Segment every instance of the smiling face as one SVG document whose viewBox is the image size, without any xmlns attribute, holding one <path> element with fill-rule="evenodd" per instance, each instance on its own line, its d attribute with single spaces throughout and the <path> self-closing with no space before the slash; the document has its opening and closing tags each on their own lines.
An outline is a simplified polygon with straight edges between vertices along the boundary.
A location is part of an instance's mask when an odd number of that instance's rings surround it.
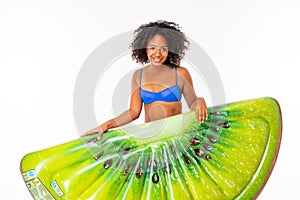
<svg viewBox="0 0 300 200">
<path fill-rule="evenodd" d="M 147 55 L 152 65 L 157 65 L 155 66 L 161 65 L 167 60 L 168 54 L 168 46 L 166 41 L 164 37 L 160 35 L 154 35 L 148 42 L 146 50 Z"/>
</svg>

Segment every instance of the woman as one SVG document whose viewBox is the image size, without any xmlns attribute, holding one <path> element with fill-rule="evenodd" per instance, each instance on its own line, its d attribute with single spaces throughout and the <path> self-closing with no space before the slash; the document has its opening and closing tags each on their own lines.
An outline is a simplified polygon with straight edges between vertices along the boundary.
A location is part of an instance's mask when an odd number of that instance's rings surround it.
<svg viewBox="0 0 300 200">
<path fill-rule="evenodd" d="M 150 63 L 139 70 L 135 71 L 132 77 L 130 107 L 117 117 L 109 120 L 97 127 L 83 134 L 82 136 L 98 133 L 98 139 L 100 139 L 103 133 L 110 129 L 124 125 L 138 118 L 144 104 L 145 118 L 145 122 L 161 119 L 182 113 L 181 95 L 183 94 L 188 106 L 191 110 L 195 110 L 195 118 L 201 123 L 208 118 L 208 112 L 205 100 L 196 96 L 191 77 L 187 69 L 180 66 L 180 62 L 184 56 L 189 44 L 184 33 L 180 31 L 178 24 L 172 22 L 162 21 L 156 21 L 141 26 L 134 32 L 135 36 L 131 45 L 132 51 L 132 57 L 138 63 L 145 64 Z"/>
</svg>

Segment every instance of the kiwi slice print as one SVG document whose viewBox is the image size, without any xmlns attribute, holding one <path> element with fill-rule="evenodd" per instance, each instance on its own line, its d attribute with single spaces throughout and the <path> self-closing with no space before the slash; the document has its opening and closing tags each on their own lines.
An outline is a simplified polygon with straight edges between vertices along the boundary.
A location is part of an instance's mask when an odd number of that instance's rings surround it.
<svg viewBox="0 0 300 200">
<path fill-rule="evenodd" d="M 20 168 L 24 181 L 34 199 L 125 199 L 222 199 L 253 199 L 257 198 L 267 181 L 275 164 L 279 150 L 282 131 L 281 111 L 278 102 L 272 98 L 267 97 L 230 103 L 209 108 L 209 118 L 203 123 L 196 122 L 193 111 L 148 123 L 107 131 L 99 141 L 96 134 L 25 155 L 21 161 Z"/>
</svg>

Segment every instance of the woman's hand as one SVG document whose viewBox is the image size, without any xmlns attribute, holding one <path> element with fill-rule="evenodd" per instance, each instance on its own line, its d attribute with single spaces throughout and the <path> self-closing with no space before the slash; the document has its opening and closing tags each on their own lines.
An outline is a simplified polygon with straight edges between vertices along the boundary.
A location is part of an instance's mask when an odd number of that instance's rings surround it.
<svg viewBox="0 0 300 200">
<path fill-rule="evenodd" d="M 104 125 L 100 125 L 102 126 L 99 126 L 89 131 L 88 131 L 81 135 L 81 137 L 84 137 L 89 135 L 98 134 L 97 139 L 98 140 L 100 140 L 102 136 L 103 133 L 107 131 L 107 127 L 106 129 Z"/>
<path fill-rule="evenodd" d="M 208 111 L 205 100 L 203 99 L 205 98 L 197 98 L 195 103 L 196 103 L 194 108 L 195 112 L 195 119 L 201 123 L 205 122 L 204 121 L 208 119 Z"/>
</svg>

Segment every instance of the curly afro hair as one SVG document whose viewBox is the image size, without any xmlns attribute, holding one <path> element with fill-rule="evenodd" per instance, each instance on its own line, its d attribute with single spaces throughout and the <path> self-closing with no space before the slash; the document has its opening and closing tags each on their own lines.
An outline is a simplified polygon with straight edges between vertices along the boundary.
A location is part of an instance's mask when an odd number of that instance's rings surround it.
<svg viewBox="0 0 300 200">
<path fill-rule="evenodd" d="M 160 35 L 165 38 L 168 45 L 169 52 L 168 57 L 164 64 L 171 67 L 178 67 L 182 58 L 185 56 L 185 52 L 188 48 L 189 44 L 190 44 L 185 35 L 180 29 L 179 25 L 173 22 L 163 21 L 165 20 L 161 20 L 154 22 L 149 22 L 151 23 L 141 25 L 138 29 L 134 31 L 134 37 L 133 41 L 130 46 L 132 50 L 132 58 L 138 63 L 145 64 L 150 62 L 147 56 L 146 50 L 148 42 L 154 35 Z"/>
</svg>

